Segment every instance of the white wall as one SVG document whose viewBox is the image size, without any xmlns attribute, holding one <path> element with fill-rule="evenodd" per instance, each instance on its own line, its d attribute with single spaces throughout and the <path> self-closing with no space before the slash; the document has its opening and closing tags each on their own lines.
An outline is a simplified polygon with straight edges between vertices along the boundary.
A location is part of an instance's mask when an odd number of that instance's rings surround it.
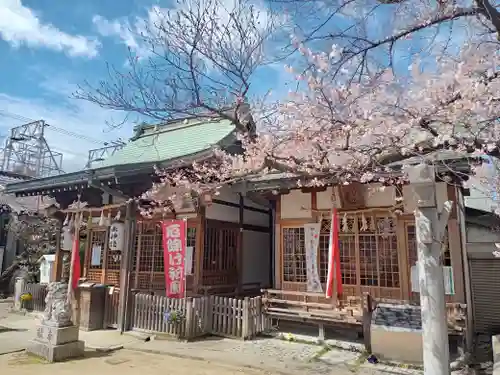
<svg viewBox="0 0 500 375">
<path fill-rule="evenodd" d="M 471 176 L 465 185 L 470 189 L 470 196 L 465 197 L 465 205 L 468 207 L 488 212 L 492 212 L 499 206 L 498 202 L 499 196 L 494 200 L 493 188 L 489 186 L 487 182 L 483 179 Z M 500 169 L 500 163 L 494 159 L 494 164 L 483 164 L 483 168 L 481 169 L 481 173 L 486 179 L 494 177 Z"/>
<path fill-rule="evenodd" d="M 243 236 L 243 268 L 242 283 L 249 283 L 260 282 L 262 287 L 268 287 L 270 282 L 269 278 L 271 265 L 270 262 L 270 238 L 268 233 L 251 231 L 244 231 Z"/>
<path fill-rule="evenodd" d="M 206 218 L 209 219 L 219 220 L 228 222 L 239 223 L 239 208 L 213 203 L 206 208 Z M 267 228 L 269 225 L 269 214 L 245 209 L 244 214 L 244 224 L 262 226 Z M 228 189 L 222 190 L 218 196 L 214 196 L 214 199 L 232 203 L 239 204 L 239 198 L 238 194 L 232 192 Z M 258 208 L 264 210 L 268 210 L 268 208 L 257 204 L 245 197 L 244 200 L 244 205 L 249 207 Z"/>
</svg>

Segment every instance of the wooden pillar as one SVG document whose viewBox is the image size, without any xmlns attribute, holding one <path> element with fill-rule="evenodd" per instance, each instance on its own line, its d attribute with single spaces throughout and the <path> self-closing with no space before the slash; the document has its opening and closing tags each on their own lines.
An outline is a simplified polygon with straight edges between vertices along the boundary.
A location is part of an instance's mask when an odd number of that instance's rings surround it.
<svg viewBox="0 0 500 375">
<path fill-rule="evenodd" d="M 101 266 L 101 283 L 106 285 L 107 281 L 107 270 L 109 251 L 109 240 L 110 228 L 111 227 L 107 226 L 105 231 L 104 248 L 102 249 L 103 253 L 103 262 Z"/>
<path fill-rule="evenodd" d="M 243 276 L 243 252 L 244 250 L 243 245 L 244 223 L 244 197 L 240 192 L 239 197 L 239 232 L 237 250 L 237 263 L 238 283 L 237 290 L 238 294 L 242 292 Z"/>
<path fill-rule="evenodd" d="M 121 332 L 128 330 L 131 316 L 132 309 L 130 295 L 130 288 L 131 270 L 133 262 L 133 257 L 135 249 L 135 241 L 134 241 L 136 221 L 135 208 L 135 202 L 129 202 L 126 209 L 125 226 L 125 238 L 124 247 L 122 251 L 120 266 L 120 277 L 118 309 L 118 330 Z"/>
<path fill-rule="evenodd" d="M 61 249 L 61 240 L 62 224 L 63 224 L 61 220 L 58 220 L 58 225 L 56 226 L 57 230 L 56 235 L 56 251 L 54 264 L 52 270 L 52 280 L 55 281 L 60 281 L 62 275 L 63 255 L 64 255 L 62 250 Z"/>
<path fill-rule="evenodd" d="M 274 272 L 275 272 L 274 283 L 273 287 L 278 290 L 281 289 L 282 279 L 282 255 L 281 257 L 282 249 L 281 221 L 281 197 L 282 196 L 278 195 L 276 200 L 275 211 L 275 225 L 274 229 L 275 237 L 275 245 L 274 249 L 275 253 Z"/>
<path fill-rule="evenodd" d="M 197 215 L 196 236 L 195 251 L 194 270 L 193 291 L 196 293 L 200 293 L 200 288 L 203 282 L 203 259 L 205 247 L 204 245 L 205 241 L 205 227 L 206 223 L 205 216 L 205 207 L 201 206 Z"/>
</svg>

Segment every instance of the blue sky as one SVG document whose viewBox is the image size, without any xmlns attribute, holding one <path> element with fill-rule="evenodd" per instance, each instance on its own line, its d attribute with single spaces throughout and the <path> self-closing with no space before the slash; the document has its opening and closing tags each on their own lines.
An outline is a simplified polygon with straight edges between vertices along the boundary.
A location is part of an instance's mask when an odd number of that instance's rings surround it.
<svg viewBox="0 0 500 375">
<path fill-rule="evenodd" d="M 77 84 L 87 80 L 94 83 L 107 78 L 106 61 L 121 69 L 125 66 L 127 47 L 131 47 L 135 52 L 144 53 L 144 46 L 130 32 L 140 21 L 148 18 L 148 12 L 154 6 L 169 7 L 169 0 L 123 0 L 117 1 L 89 0 L 72 2 L 57 0 L 0 0 L 0 136 L 5 136 L 10 127 L 22 124 L 27 119 L 42 119 L 52 125 L 83 135 L 94 140 L 64 136 L 59 132 L 47 130 L 47 138 L 52 148 L 65 154 L 63 165 L 64 170 L 73 170 L 84 166 L 88 149 L 100 147 L 100 143 L 120 138 L 127 140 L 132 134 L 132 122 L 117 129 L 111 129 L 106 122 L 119 123 L 123 118 L 123 113 L 103 109 L 91 103 L 71 98 Z M 274 98 L 282 97 L 288 90 L 292 76 L 285 73 L 282 62 L 272 66 L 260 69 L 252 83 L 253 94 L 261 94 L 272 88 Z M 383 25 L 389 24 L 389 14 L 376 13 L 368 26 L 372 37 L 382 37 L 387 31 Z M 398 49 L 399 68 L 405 72 L 410 61 L 402 56 L 417 45 L 417 40 L 401 43 Z M 333 30 L 350 26 L 348 11 L 345 16 L 333 18 L 327 26 Z M 328 51 L 331 46 L 320 45 Z"/>
<path fill-rule="evenodd" d="M 92 82 L 107 78 L 106 61 L 122 69 L 126 59 L 127 45 L 139 50 L 143 47 L 129 32 L 137 20 L 146 18 L 153 5 L 168 6 L 165 1 L 143 0 L 129 0 L 113 1 L 91 0 L 73 2 L 48 0 L 0 0 L 0 135 L 5 136 L 9 128 L 24 123 L 8 113 L 35 120 L 42 119 L 51 125 L 93 138 L 95 142 L 62 135 L 58 132 L 47 130 L 47 138 L 52 148 L 65 154 L 63 165 L 64 170 L 73 170 L 84 165 L 88 149 L 99 147 L 98 143 L 119 138 L 128 139 L 132 133 L 132 123 L 117 129 L 110 129 L 106 122 L 118 122 L 124 117 L 121 113 L 103 109 L 90 103 L 70 98 L 77 85 L 86 79 Z M 275 86 L 281 74 L 281 66 L 263 69 L 256 78 L 256 89 L 264 91 Z M 280 70 L 278 75 L 273 69 Z"/>
</svg>

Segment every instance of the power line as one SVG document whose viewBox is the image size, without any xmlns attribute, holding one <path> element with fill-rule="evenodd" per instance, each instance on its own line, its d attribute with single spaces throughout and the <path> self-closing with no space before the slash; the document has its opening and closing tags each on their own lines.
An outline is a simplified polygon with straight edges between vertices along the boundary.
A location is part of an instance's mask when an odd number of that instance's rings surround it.
<svg viewBox="0 0 500 375">
<path fill-rule="evenodd" d="M 112 143 L 114 142 L 109 142 L 97 139 L 80 134 L 61 128 L 54 126 L 55 125 L 46 124 L 47 130 L 52 130 L 61 134 L 90 142 L 90 143 L 99 144 L 99 145 Z M 25 122 L 34 122 L 35 120 L 16 114 L 0 109 L 0 115 L 1 115 Z"/>
</svg>

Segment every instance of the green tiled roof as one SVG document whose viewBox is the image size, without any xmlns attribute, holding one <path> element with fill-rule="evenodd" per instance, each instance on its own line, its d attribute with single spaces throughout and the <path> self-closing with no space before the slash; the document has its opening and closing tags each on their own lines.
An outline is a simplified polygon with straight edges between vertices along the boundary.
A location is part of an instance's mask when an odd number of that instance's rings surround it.
<svg viewBox="0 0 500 375">
<path fill-rule="evenodd" d="M 156 127 L 152 126 L 148 126 L 144 128 L 144 133 L 138 138 L 129 142 L 121 149 L 95 167 L 108 167 L 128 164 L 153 162 L 160 162 L 178 159 L 210 149 L 232 133 L 235 129 L 234 125 L 228 120 L 197 120 L 186 121 Z"/>
</svg>

